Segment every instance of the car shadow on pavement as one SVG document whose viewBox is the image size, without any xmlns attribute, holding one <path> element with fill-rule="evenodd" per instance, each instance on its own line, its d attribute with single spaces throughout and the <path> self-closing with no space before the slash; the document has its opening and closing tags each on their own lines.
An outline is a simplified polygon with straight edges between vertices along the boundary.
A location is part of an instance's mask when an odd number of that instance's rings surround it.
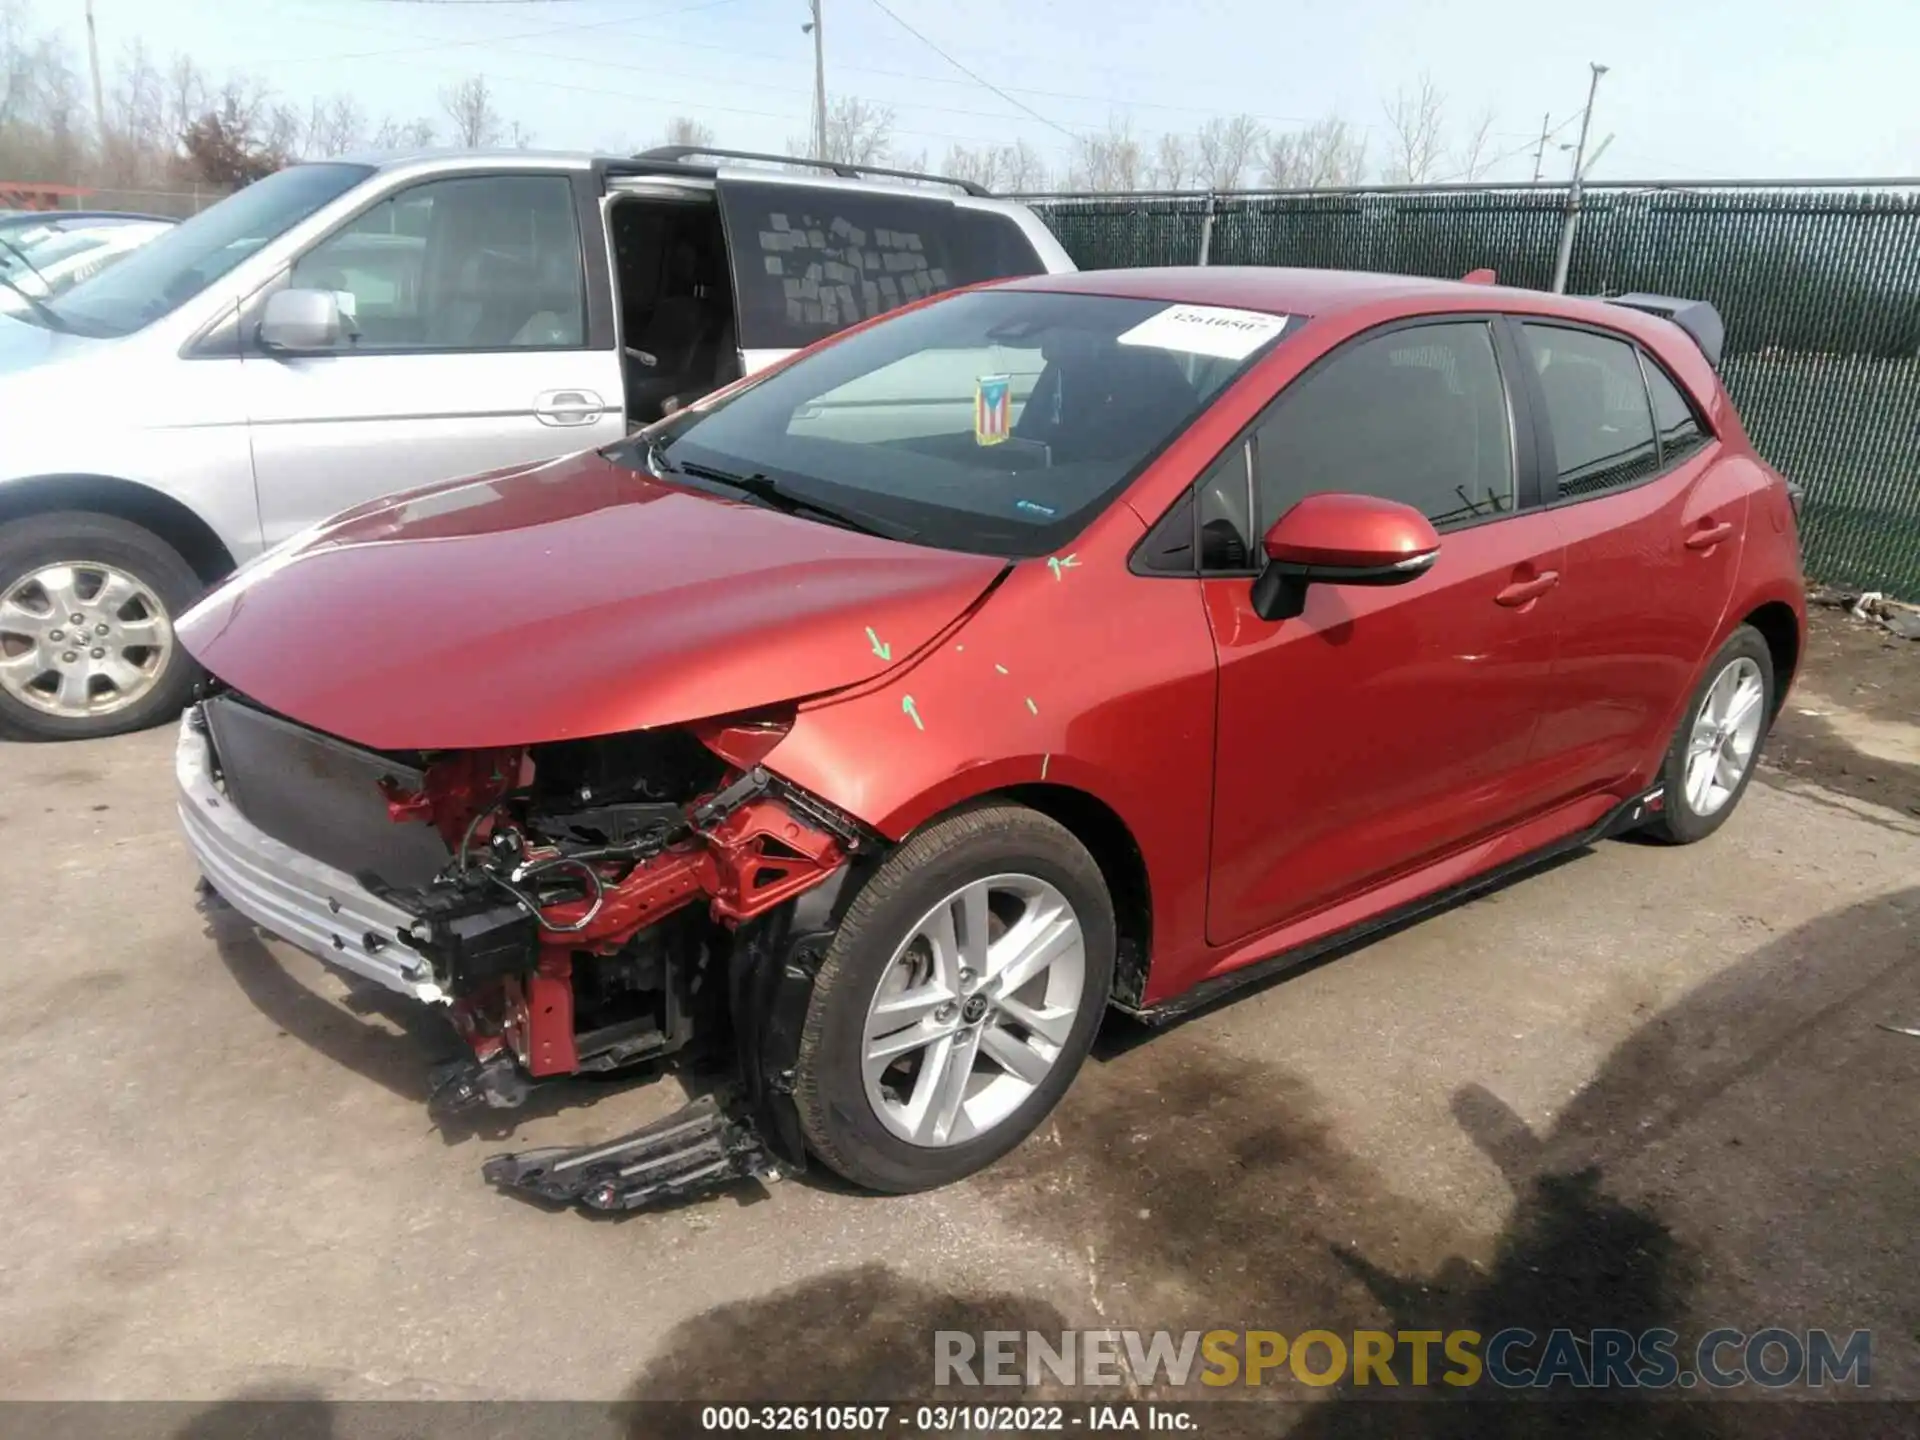
<svg viewBox="0 0 1920 1440">
<path fill-rule="evenodd" d="M 1479 1330 L 1668 1326 L 1691 1338 L 1715 1326 L 1874 1329 L 1873 1396 L 1920 1399 L 1911 1278 L 1920 1267 L 1920 1202 L 1910 1137 L 1920 1131 L 1920 1042 L 1875 1028 L 1881 1014 L 1920 1006 L 1920 887 L 1841 908 L 1762 946 L 1634 1031 L 1540 1134 L 1474 1077 L 1462 1076 L 1450 1107 L 1460 1128 L 1497 1167 L 1513 1191 L 1513 1208 L 1491 1249 L 1449 1213 L 1445 1196 L 1400 1194 L 1375 1167 L 1342 1145 L 1311 1082 L 1278 1066 L 1223 1054 L 1194 1027 L 1086 1069 L 1054 1118 L 1001 1164 L 942 1195 L 948 1213 L 1011 1229 L 1056 1260 L 1030 1294 L 933 1283 L 883 1264 L 830 1271 L 764 1297 L 719 1305 L 677 1327 L 632 1380 L 629 1397 L 841 1401 L 927 1397 L 972 1405 L 1048 1393 L 1025 1385 L 933 1391 L 933 1331 L 1078 1327 Z M 1255 1391 L 1136 1386 L 1069 1398 L 1255 1399 L 1282 1403 L 1244 1406 L 1246 1434 L 1466 1436 L 1911 1433 L 1912 1412 L 1858 1404 L 1673 1403 L 1627 1392 L 1605 1404 L 1489 1403 L 1511 1393 L 1431 1385 L 1416 1404 L 1404 1372 L 1399 1389 L 1309 1388 L 1289 1378 Z M 1240 1433 L 1238 1408 L 1208 1415 L 1205 1434 Z"/>
</svg>

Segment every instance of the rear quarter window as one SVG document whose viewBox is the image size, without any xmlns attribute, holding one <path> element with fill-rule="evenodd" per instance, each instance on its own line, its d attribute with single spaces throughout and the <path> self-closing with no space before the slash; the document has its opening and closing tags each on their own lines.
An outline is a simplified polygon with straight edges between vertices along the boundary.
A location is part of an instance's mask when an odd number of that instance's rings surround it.
<svg viewBox="0 0 1920 1440">
<path fill-rule="evenodd" d="M 951 288 L 992 279 L 1043 273 L 1044 267 L 1017 223 L 1005 215 L 958 206 L 943 197 L 868 193 L 747 181 L 724 181 L 718 188 L 736 277 L 740 343 L 746 349 L 788 349 L 808 345 L 848 325 Z"/>
<path fill-rule="evenodd" d="M 1659 363 L 1643 352 L 1641 359 L 1653 407 L 1654 421 L 1660 444 L 1662 466 L 1670 466 L 1699 450 L 1710 438 L 1684 394 Z"/>
</svg>

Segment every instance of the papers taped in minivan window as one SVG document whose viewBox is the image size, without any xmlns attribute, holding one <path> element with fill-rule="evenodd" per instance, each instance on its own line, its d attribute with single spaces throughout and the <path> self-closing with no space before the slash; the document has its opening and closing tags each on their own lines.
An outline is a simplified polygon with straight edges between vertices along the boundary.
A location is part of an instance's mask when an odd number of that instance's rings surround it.
<svg viewBox="0 0 1920 1440">
<path fill-rule="evenodd" d="M 1162 310 L 1115 338 L 1116 343 L 1240 361 L 1283 332 L 1294 317 L 1234 308 L 1179 303 Z"/>
</svg>

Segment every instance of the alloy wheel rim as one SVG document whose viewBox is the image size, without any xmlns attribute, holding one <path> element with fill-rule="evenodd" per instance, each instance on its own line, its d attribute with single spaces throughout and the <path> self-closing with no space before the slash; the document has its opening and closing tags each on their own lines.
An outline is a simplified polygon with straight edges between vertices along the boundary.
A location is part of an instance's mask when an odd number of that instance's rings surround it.
<svg viewBox="0 0 1920 1440">
<path fill-rule="evenodd" d="M 0 597 L 0 690 L 35 711 L 69 721 L 114 714 L 140 702 L 157 686 L 171 656 L 174 642 L 170 617 L 151 587 L 118 567 L 98 562 L 70 561 L 41 566 L 15 580 Z"/>
<path fill-rule="evenodd" d="M 1752 763 L 1764 719 L 1765 686 L 1757 662 L 1743 656 L 1729 663 L 1717 676 L 1703 700 L 1691 729 L 1684 770 L 1686 803 L 1697 816 L 1708 817 L 1717 813 L 1730 801 Z"/>
<path fill-rule="evenodd" d="M 1046 1079 L 1064 1051 L 1080 1009 L 1085 982 L 1085 939 L 1074 908 L 1054 885 L 1028 874 L 998 874 L 964 884 L 926 912 L 895 950 L 877 986 L 863 1027 L 861 1061 L 866 1096 L 877 1117 L 892 1134 L 915 1145 L 939 1149 L 976 1139 L 1005 1122 Z"/>
</svg>

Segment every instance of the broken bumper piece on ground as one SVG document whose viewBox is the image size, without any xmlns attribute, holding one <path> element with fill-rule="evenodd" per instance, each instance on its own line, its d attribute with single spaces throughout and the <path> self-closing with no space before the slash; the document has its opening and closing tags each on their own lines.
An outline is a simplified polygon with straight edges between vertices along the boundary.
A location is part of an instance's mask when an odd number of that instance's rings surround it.
<svg viewBox="0 0 1920 1440">
<path fill-rule="evenodd" d="M 776 1180 L 781 1172 L 749 1123 L 730 1119 L 718 1100 L 710 1095 L 695 1101 L 670 1116 L 613 1141 L 578 1147 L 551 1147 L 491 1157 L 483 1164 L 483 1177 L 491 1184 L 559 1205 L 577 1204 L 596 1211 L 629 1211 L 696 1198 L 749 1179 Z"/>
</svg>

